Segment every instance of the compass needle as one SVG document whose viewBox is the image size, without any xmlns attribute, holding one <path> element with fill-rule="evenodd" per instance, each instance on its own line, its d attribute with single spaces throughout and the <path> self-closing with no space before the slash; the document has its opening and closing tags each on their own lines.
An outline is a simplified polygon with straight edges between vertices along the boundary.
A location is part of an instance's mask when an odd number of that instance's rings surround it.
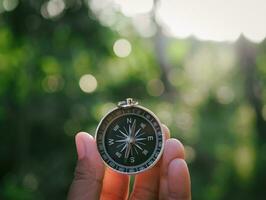
<svg viewBox="0 0 266 200">
<path fill-rule="evenodd" d="M 139 144 L 146 145 L 145 143 L 141 142 L 138 141 Z"/>
<path fill-rule="evenodd" d="M 122 143 L 118 145 L 117 144 L 116 148 L 120 148 L 122 146 L 126 144 L 124 143 Z"/>
<path fill-rule="evenodd" d="M 129 136 L 129 132 L 127 131 L 125 127 L 123 127 L 126 133 L 127 138 Z"/>
<path fill-rule="evenodd" d="M 136 138 L 135 141 L 141 141 L 146 140 L 146 138 Z"/>
<path fill-rule="evenodd" d="M 137 144 L 134 145 L 139 148 L 140 150 L 144 150 Z"/>
<path fill-rule="evenodd" d="M 135 151 L 138 156 L 138 153 L 137 148 L 134 148 Z"/>
<path fill-rule="evenodd" d="M 128 140 L 126 139 L 120 139 L 122 140 L 117 140 L 114 142 L 120 142 L 118 143 L 122 142 L 126 142 Z"/>
<path fill-rule="evenodd" d="M 124 137 L 119 135 L 115 135 L 120 138 L 126 138 Z"/>
<path fill-rule="evenodd" d="M 123 152 L 126 147 L 127 147 L 127 143 L 125 143 L 123 147 L 120 151 L 121 152 Z"/>
<path fill-rule="evenodd" d="M 141 128 L 139 128 L 135 134 L 135 136 L 136 138 L 139 132 L 140 132 Z"/>
<path fill-rule="evenodd" d="M 126 137 L 128 137 L 128 135 L 127 135 L 123 132 L 120 130 L 119 131 L 120 133 Z"/>
<path fill-rule="evenodd" d="M 138 138 L 146 133 L 144 132 L 140 134 L 139 134 L 137 138 Z"/>
<path fill-rule="evenodd" d="M 135 119 L 132 126 L 131 133 L 131 135 L 134 139 L 135 135 L 136 121 L 136 119 Z"/>
<path fill-rule="evenodd" d="M 126 150 L 125 154 L 125 158 L 128 158 L 129 155 L 131 150 L 131 144 L 129 143 Z"/>
</svg>

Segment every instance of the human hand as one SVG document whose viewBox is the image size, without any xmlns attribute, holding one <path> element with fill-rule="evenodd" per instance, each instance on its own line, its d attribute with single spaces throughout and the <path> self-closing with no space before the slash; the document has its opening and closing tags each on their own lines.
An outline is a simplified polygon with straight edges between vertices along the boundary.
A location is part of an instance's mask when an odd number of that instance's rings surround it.
<svg viewBox="0 0 266 200">
<path fill-rule="evenodd" d="M 76 135 L 76 146 L 78 154 L 78 160 L 75 172 L 75 176 L 68 195 L 68 200 L 123 200 L 127 199 L 134 200 L 153 200 L 157 199 L 164 200 L 191 200 L 190 183 L 190 177 L 187 165 L 184 159 L 184 147 L 178 140 L 170 138 L 170 133 L 167 127 L 163 125 L 164 132 L 166 139 L 163 155 L 160 161 L 152 168 L 135 176 L 135 181 L 132 193 L 129 195 L 129 176 L 115 172 L 104 165 L 97 150 L 96 143 L 93 137 L 87 133 L 81 132 Z"/>
</svg>

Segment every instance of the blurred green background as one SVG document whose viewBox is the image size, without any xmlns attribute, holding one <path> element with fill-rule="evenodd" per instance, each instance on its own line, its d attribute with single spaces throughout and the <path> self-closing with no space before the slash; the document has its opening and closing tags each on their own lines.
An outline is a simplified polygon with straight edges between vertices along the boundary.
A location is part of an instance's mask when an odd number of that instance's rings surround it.
<svg viewBox="0 0 266 200">
<path fill-rule="evenodd" d="M 264 199 L 266 177 L 266 41 L 252 43 L 242 35 L 234 42 L 226 42 L 202 41 L 193 36 L 182 39 L 170 36 L 157 21 L 153 9 L 139 18 L 133 18 L 123 15 L 113 1 L 53 0 L 0 0 L 0 199 L 6 200 L 57 199 L 65 199 L 72 178 L 76 160 L 74 137 L 77 132 L 82 130 L 93 134 L 101 117 L 119 101 L 131 96 L 156 113 L 163 123 L 169 126 L 173 137 L 177 138 L 185 144 L 186 157 L 191 173 L 193 199 L 206 200 L 239 199 Z"/>
</svg>

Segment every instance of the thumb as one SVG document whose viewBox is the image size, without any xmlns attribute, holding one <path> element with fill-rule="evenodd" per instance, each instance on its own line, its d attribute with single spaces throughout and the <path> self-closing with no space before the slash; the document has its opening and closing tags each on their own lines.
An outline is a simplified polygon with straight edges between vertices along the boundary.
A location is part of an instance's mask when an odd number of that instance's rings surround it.
<svg viewBox="0 0 266 200">
<path fill-rule="evenodd" d="M 75 137 L 78 156 L 78 161 L 76 166 L 74 179 L 71 185 L 70 190 L 68 196 L 68 200 L 89 200 L 87 199 L 94 200 L 99 199 L 102 185 L 102 181 L 104 176 L 104 165 L 97 150 L 95 141 L 92 136 L 84 132 L 80 132 Z"/>
</svg>

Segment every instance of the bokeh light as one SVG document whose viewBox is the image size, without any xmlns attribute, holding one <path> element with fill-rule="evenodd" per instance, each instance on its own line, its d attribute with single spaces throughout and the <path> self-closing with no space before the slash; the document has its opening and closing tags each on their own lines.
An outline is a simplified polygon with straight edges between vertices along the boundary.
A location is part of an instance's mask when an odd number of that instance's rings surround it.
<svg viewBox="0 0 266 200">
<path fill-rule="evenodd" d="M 125 39 L 120 39 L 116 41 L 115 42 L 113 46 L 113 50 L 116 56 L 123 58 L 129 56 L 129 55 L 131 52 L 131 45 L 129 41 Z"/>
<path fill-rule="evenodd" d="M 64 81 L 61 76 L 55 75 L 49 75 L 45 77 L 42 81 L 42 86 L 45 91 L 49 93 L 52 93 L 62 89 L 64 85 Z"/>
<path fill-rule="evenodd" d="M 95 106 L 95 108 L 93 110 L 93 115 L 95 118 L 95 119 L 99 120 L 107 113 L 112 109 L 116 107 L 117 106 L 113 103 L 111 102 L 108 102 L 101 104 L 97 106 Z"/>
<path fill-rule="evenodd" d="M 62 13 L 65 7 L 65 4 L 63 0 L 50 0 L 47 5 L 47 10 L 50 17 L 54 17 L 57 16 Z"/>
<path fill-rule="evenodd" d="M 181 113 L 177 113 L 175 122 L 177 127 L 182 130 L 184 131 L 188 131 L 191 127 L 192 128 L 193 123 L 193 119 L 190 113 L 186 112 L 179 112 Z"/>
<path fill-rule="evenodd" d="M 186 145 L 184 146 L 185 152 L 185 160 L 189 163 L 193 162 L 196 156 L 196 153 L 193 147 Z"/>
<path fill-rule="evenodd" d="M 41 13 L 44 18 L 53 18 L 58 16 L 62 14 L 65 8 L 65 2 L 62 0 L 49 0 L 49 1 L 44 3 L 41 8 Z"/>
<path fill-rule="evenodd" d="M 158 103 L 157 107 L 156 105 L 156 110 L 155 110 L 157 115 L 163 124 L 166 124 L 167 126 L 171 126 L 173 121 L 173 113 L 170 111 L 173 110 L 173 106 L 169 103 L 165 102 L 160 102 L 162 103 Z"/>
<path fill-rule="evenodd" d="M 235 153 L 235 157 L 234 159 L 237 171 L 239 175 L 242 180 L 250 180 L 248 179 L 252 174 L 253 169 L 254 171 L 254 162 L 255 156 L 253 150 L 248 146 L 242 146 L 238 148 Z"/>
<path fill-rule="evenodd" d="M 3 7 L 5 11 L 12 11 L 13 10 L 18 6 L 19 2 L 18 0 L 3 0 L 2 4 L 3 2 Z"/>
<path fill-rule="evenodd" d="M 95 77 L 92 75 L 90 74 L 86 74 L 82 76 L 79 81 L 79 85 L 82 91 L 86 93 L 91 93 L 95 91 L 97 87 L 97 81 Z"/>
<path fill-rule="evenodd" d="M 163 82 L 159 79 L 153 79 L 149 81 L 146 87 L 148 94 L 152 96 L 161 96 L 163 93 L 165 89 Z"/>
<path fill-rule="evenodd" d="M 39 183 L 37 178 L 36 175 L 32 174 L 34 173 L 29 173 L 27 174 L 26 174 L 23 180 L 23 185 L 27 188 L 32 190 L 36 190 L 38 187 Z"/>
<path fill-rule="evenodd" d="M 216 95 L 219 102 L 219 103 L 223 104 L 227 104 L 231 103 L 234 99 L 234 93 L 232 89 L 230 87 L 226 86 L 222 86 L 218 88 L 217 93 Z"/>
</svg>

